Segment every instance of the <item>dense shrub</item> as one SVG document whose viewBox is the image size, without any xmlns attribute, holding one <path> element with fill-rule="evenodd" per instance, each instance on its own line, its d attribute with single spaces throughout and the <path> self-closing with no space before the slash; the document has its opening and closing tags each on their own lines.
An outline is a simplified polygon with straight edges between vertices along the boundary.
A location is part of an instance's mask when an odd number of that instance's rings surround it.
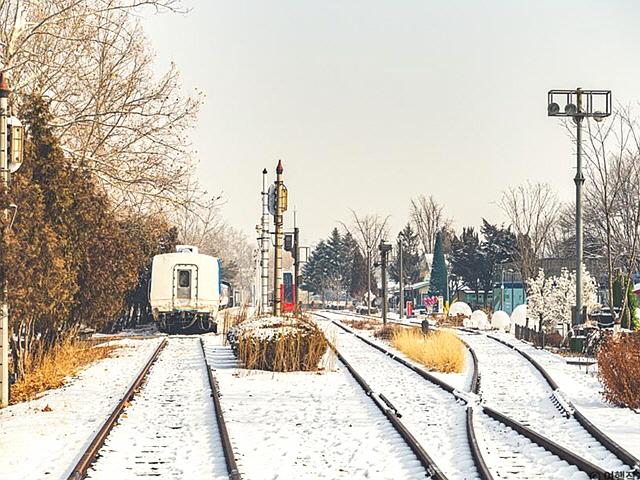
<svg viewBox="0 0 640 480">
<path fill-rule="evenodd" d="M 598 354 L 598 365 L 599 377 L 604 387 L 604 395 L 607 400 L 617 405 L 629 407 L 636 410 L 640 409 L 640 334 L 607 334 L 603 341 Z"/>
<path fill-rule="evenodd" d="M 245 368 L 282 372 L 297 371 L 312 371 L 317 370 L 320 361 L 327 349 L 328 343 L 323 333 L 315 323 L 305 318 L 289 317 L 266 317 L 243 322 L 231 328 L 227 334 L 227 338 L 235 355 Z"/>
</svg>

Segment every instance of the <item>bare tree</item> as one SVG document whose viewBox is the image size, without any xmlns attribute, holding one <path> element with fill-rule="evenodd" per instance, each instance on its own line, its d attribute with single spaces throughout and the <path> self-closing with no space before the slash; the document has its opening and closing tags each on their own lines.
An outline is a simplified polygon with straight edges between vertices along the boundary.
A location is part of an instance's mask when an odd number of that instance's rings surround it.
<svg viewBox="0 0 640 480">
<path fill-rule="evenodd" d="M 613 307 L 614 284 L 615 276 L 621 272 L 624 279 L 623 292 L 628 291 L 631 280 L 631 274 L 638 266 L 638 253 L 640 238 L 640 132 L 637 121 L 629 108 L 620 108 L 604 123 L 587 123 L 587 132 L 584 153 L 586 164 L 587 181 L 585 187 L 585 223 L 589 233 L 599 239 L 604 248 L 604 253 L 607 262 L 608 304 Z M 618 317 L 612 307 L 612 313 L 616 322 L 626 315 L 627 303 L 627 296 L 623 295 L 622 310 Z"/>
<path fill-rule="evenodd" d="M 184 97 L 180 91 L 179 75 L 174 66 L 157 79 L 153 72 L 153 55 L 146 42 L 138 15 L 144 7 L 166 12 L 180 10 L 180 2 L 176 0 L 0 0 L 0 68 L 10 79 L 15 92 L 13 110 L 19 110 L 27 94 L 50 98 L 55 130 L 67 155 L 78 165 L 93 171 L 114 199 L 114 206 L 142 204 L 144 209 L 158 202 L 180 203 L 187 187 L 186 182 L 192 171 L 191 148 L 187 133 L 193 124 L 200 104 L 199 97 Z"/>
<path fill-rule="evenodd" d="M 444 207 L 435 200 L 433 196 L 426 197 L 421 195 L 411 200 L 410 215 L 411 220 L 414 225 L 420 240 L 423 252 L 425 255 L 433 253 L 436 235 L 439 231 L 446 230 L 451 230 L 452 219 L 447 218 L 444 213 Z"/>
<path fill-rule="evenodd" d="M 368 287 L 367 298 L 367 312 L 370 313 L 371 301 L 370 295 L 371 291 L 372 261 L 379 244 L 388 234 L 388 227 L 389 215 L 383 218 L 376 214 L 368 214 L 360 217 L 354 210 L 351 210 L 352 220 L 350 227 L 343 223 L 343 228 L 351 234 L 355 240 L 361 255 L 366 259 L 367 265 L 367 283 Z"/>
<path fill-rule="evenodd" d="M 532 183 L 528 182 L 522 185 L 509 189 L 503 192 L 499 205 L 508 217 L 516 236 L 517 248 L 516 257 L 519 264 L 523 282 L 532 277 L 536 272 L 536 261 L 544 256 L 545 250 L 550 245 L 551 234 L 556 226 L 560 209 L 560 202 L 548 183 Z"/>
</svg>

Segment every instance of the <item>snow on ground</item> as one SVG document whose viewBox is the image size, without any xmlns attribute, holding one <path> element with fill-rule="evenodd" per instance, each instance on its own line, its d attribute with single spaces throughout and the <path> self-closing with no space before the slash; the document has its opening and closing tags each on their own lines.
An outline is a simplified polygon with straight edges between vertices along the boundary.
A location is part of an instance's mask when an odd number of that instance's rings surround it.
<svg viewBox="0 0 640 480">
<path fill-rule="evenodd" d="M 222 345 L 221 337 L 207 336 L 205 342 L 208 358 L 220 385 L 221 403 L 240 472 L 244 478 L 253 480 L 280 479 L 410 479 L 425 478 L 425 472 L 416 457 L 388 421 L 338 361 L 325 372 L 304 372 L 276 373 L 238 369 L 230 347 Z"/>
<path fill-rule="evenodd" d="M 597 365 L 587 367 L 568 364 L 565 358 L 545 350 L 537 349 L 530 345 L 516 339 L 512 335 L 501 333 L 492 333 L 492 335 L 508 342 L 532 356 L 551 376 L 557 383 L 561 391 L 590 421 L 611 438 L 636 457 L 640 459 L 640 413 L 636 413 L 629 409 L 615 406 L 606 402 L 601 394 L 603 387 L 597 377 Z"/>
<path fill-rule="evenodd" d="M 97 461 L 88 472 L 87 478 L 94 480 L 125 480 L 146 477 L 181 480 L 227 479 L 228 475 L 216 420 L 206 368 L 199 337 L 169 337 L 168 343 L 150 370 L 142 387 L 107 438 Z"/>
<path fill-rule="evenodd" d="M 25 480 L 66 479 L 70 471 L 75 465 L 86 446 L 103 424 L 161 340 L 151 339 L 147 340 L 121 340 L 112 343 L 126 347 L 116 350 L 114 356 L 94 363 L 62 387 L 48 392 L 35 400 L 14 405 L 0 410 L 0 480 Z M 43 411 L 47 405 L 52 411 Z"/>
<path fill-rule="evenodd" d="M 488 405 L 544 435 L 585 459 L 609 471 L 628 471 L 627 467 L 595 439 L 573 417 L 566 419 L 551 401 L 552 391 L 538 371 L 522 356 L 510 348 L 484 335 L 463 334 L 465 339 L 475 351 L 478 358 L 480 377 L 480 393 L 484 402 Z"/>
<path fill-rule="evenodd" d="M 451 479 L 471 479 L 478 478 L 467 440 L 465 422 L 465 406 L 444 390 L 428 382 L 414 372 L 329 322 L 320 320 L 318 322 L 330 338 L 334 339 L 337 348 L 376 393 L 382 393 L 389 399 L 402 415 L 401 420 L 444 473 Z M 336 319 L 340 318 L 340 314 L 325 314 Z"/>
<path fill-rule="evenodd" d="M 446 382 L 459 391 L 469 391 L 473 373 L 473 367 L 472 358 L 468 350 L 465 347 L 465 363 L 464 372 L 460 373 L 446 373 L 435 371 L 429 371 L 430 374 Z M 366 329 L 357 329 L 353 328 L 346 322 L 345 326 L 371 341 L 380 345 L 398 357 L 403 359 L 420 368 L 428 370 L 425 366 L 413 360 L 394 347 L 387 341 L 379 339 L 374 336 L 374 331 Z M 344 322 L 353 320 L 353 317 L 346 315 L 342 312 L 331 312 L 323 311 L 321 314 L 338 321 Z"/>
</svg>

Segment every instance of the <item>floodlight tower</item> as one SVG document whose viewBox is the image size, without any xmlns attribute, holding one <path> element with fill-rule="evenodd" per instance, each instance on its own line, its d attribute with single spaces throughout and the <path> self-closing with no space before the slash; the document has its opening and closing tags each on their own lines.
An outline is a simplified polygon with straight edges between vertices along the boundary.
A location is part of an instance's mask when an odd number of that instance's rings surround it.
<svg viewBox="0 0 640 480">
<path fill-rule="evenodd" d="M 582 123 L 584 118 L 592 118 L 599 123 L 611 114 L 611 90 L 585 90 L 578 88 L 574 90 L 549 90 L 548 95 L 548 116 L 555 117 L 571 117 L 576 125 L 576 146 L 577 168 L 574 180 L 576 187 L 576 302 L 572 319 L 572 324 L 577 325 L 584 322 L 586 316 L 583 310 L 583 285 L 582 280 L 583 246 L 582 203 L 582 187 L 585 181 L 582 171 Z M 562 112 L 558 102 L 564 102 L 564 108 Z"/>
</svg>

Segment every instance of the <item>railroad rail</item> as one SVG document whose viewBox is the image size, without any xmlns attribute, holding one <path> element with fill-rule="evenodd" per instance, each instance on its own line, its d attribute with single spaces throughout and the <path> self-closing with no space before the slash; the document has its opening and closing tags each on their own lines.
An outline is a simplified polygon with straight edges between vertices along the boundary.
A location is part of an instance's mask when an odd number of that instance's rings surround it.
<svg viewBox="0 0 640 480">
<path fill-rule="evenodd" d="M 81 480 L 85 477 L 89 468 L 96 458 L 100 449 L 128 403 L 134 396 L 161 352 L 167 344 L 167 340 L 163 339 L 154 351 L 147 362 L 141 370 L 123 397 L 118 403 L 106 421 L 94 437 L 69 475 L 67 480 Z"/>
<path fill-rule="evenodd" d="M 66 480 L 78 480 L 104 475 L 104 466 L 100 464 L 106 460 L 108 465 L 113 462 L 119 451 L 127 451 L 116 448 L 115 457 L 111 457 L 113 450 L 112 444 L 123 445 L 122 441 L 116 437 L 123 432 L 114 430 L 126 408 L 138 392 L 142 392 L 141 409 L 138 413 L 145 412 L 156 404 L 148 405 L 148 398 L 163 399 L 164 404 L 182 408 L 180 402 L 176 402 L 171 393 L 163 389 L 167 386 L 162 382 L 173 381 L 170 377 L 163 376 L 165 369 L 155 370 L 151 373 L 152 367 L 160 358 L 159 363 L 170 361 L 175 357 L 164 355 L 160 357 L 161 352 L 171 342 L 165 338 L 160 343 L 138 374 L 129 388 L 90 443 L 69 475 Z M 215 377 L 207 359 L 202 338 L 200 337 L 198 350 L 194 343 L 183 344 L 179 343 L 171 343 L 169 349 L 184 348 L 186 344 L 191 355 L 200 356 L 200 350 L 205 365 L 212 402 L 213 412 L 215 416 L 227 473 L 230 480 L 241 480 L 224 420 L 219 398 L 219 391 Z M 163 462 L 153 457 L 148 462 L 152 471 L 157 471 L 156 467 Z M 170 341 L 185 342 L 185 338 L 179 337 Z M 223 469 L 221 456 L 216 468 Z M 135 423 L 128 426 L 138 431 Z M 129 412 L 128 419 L 132 419 L 133 412 Z M 185 397 L 194 393 L 187 390 Z M 111 435 L 116 435 L 115 439 L 108 438 Z M 206 400 L 206 394 L 199 397 Z M 127 422 L 120 422 L 124 428 Z M 175 428 L 172 424 L 166 428 Z M 142 447 L 141 452 L 148 453 Z M 146 387 L 141 387 L 146 380 Z M 209 411 L 211 406 L 206 406 Z"/>
<path fill-rule="evenodd" d="M 584 414 L 583 415 L 573 403 L 568 401 L 569 405 L 574 417 L 582 427 L 619 459 L 624 463 L 634 469 L 636 476 L 640 477 L 640 460 L 625 449 L 590 422 Z M 541 375 L 554 392 L 560 390 L 559 386 L 545 369 L 532 356 L 516 347 L 516 346 L 492 335 L 486 334 L 486 337 L 496 341 L 514 350 L 527 360 Z"/>
<path fill-rule="evenodd" d="M 241 480 L 241 476 L 239 472 L 234 453 L 222 411 L 221 404 L 219 398 L 219 389 L 218 384 L 211 367 L 208 362 L 205 349 L 204 340 L 200 336 L 200 343 L 205 361 L 212 398 L 214 405 L 217 423 L 226 464 L 230 480 Z"/>
<path fill-rule="evenodd" d="M 330 347 L 336 355 L 339 361 L 343 363 L 347 370 L 377 407 L 386 417 L 414 453 L 430 477 L 437 480 L 448 480 L 447 478 L 422 446 L 401 421 L 401 415 L 393 404 L 381 393 L 377 396 L 371 387 L 353 367 L 342 355 L 330 341 L 329 343 Z"/>
<path fill-rule="evenodd" d="M 473 413 L 471 404 L 473 400 L 458 391 L 452 386 L 380 345 L 355 332 L 342 324 L 326 316 L 315 314 L 330 321 L 335 325 L 372 347 L 417 373 L 423 378 L 448 392 L 458 399 L 464 401 L 467 405 L 467 433 L 471 450 L 478 472 L 483 479 L 493 479 L 492 475 L 482 455 L 473 426 Z M 575 454 L 566 448 L 556 443 L 530 428 L 500 412 L 485 405 L 477 405 L 485 415 L 505 425 L 562 460 L 584 472 L 592 478 L 605 478 L 611 473 Z M 472 354 L 474 373 L 472 380 L 471 393 L 477 393 L 479 389 L 478 377 L 479 371 L 475 352 L 467 345 Z M 606 447 L 605 443 L 601 444 Z M 629 465 L 633 468 L 633 464 Z"/>
</svg>

